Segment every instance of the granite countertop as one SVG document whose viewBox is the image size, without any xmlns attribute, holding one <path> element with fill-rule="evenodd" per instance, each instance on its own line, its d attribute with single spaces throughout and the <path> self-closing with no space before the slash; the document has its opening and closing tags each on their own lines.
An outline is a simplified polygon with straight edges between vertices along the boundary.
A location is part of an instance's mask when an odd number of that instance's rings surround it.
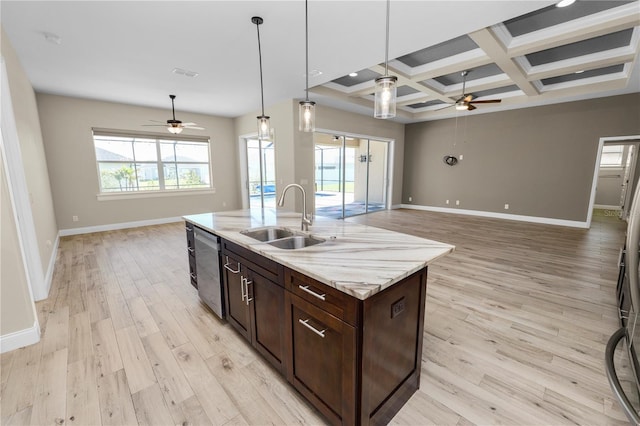
<svg viewBox="0 0 640 426">
<path fill-rule="evenodd" d="M 454 250 L 452 245 L 373 227 L 327 218 L 317 217 L 307 233 L 327 240 L 323 243 L 295 250 L 281 249 L 241 234 L 244 229 L 271 226 L 283 226 L 300 233 L 301 213 L 264 209 L 260 210 L 239 210 L 183 216 L 185 220 L 230 241 L 359 299 L 363 300 L 390 286 Z"/>
</svg>

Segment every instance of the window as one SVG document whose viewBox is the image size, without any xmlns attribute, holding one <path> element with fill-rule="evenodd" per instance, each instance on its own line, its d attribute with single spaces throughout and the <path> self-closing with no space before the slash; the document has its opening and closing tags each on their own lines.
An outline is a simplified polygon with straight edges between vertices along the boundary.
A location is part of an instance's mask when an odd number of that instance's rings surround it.
<svg viewBox="0 0 640 426">
<path fill-rule="evenodd" d="M 127 134 L 116 131 L 99 131 L 94 129 L 93 135 L 100 189 L 100 193 L 132 193 L 146 191 L 173 191 L 203 189 L 211 189 L 209 139 L 171 136 L 153 136 L 138 134 Z"/>
<path fill-rule="evenodd" d="M 622 167 L 623 161 L 624 145 L 604 145 L 602 151 L 600 167 Z"/>
</svg>

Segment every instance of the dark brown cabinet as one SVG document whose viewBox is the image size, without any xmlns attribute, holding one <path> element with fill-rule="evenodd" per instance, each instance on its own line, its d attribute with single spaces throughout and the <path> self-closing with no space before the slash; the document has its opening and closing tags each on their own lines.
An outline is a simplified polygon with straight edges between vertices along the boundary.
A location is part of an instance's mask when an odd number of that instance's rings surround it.
<svg viewBox="0 0 640 426">
<path fill-rule="evenodd" d="M 288 366 L 287 377 L 288 381 L 334 424 L 355 424 L 356 384 L 356 349 L 357 345 L 355 328 L 314 305 L 287 291 L 286 301 L 291 321 L 287 321 L 288 349 L 292 359 Z"/>
<path fill-rule="evenodd" d="M 223 241 L 224 279 L 226 297 L 227 319 L 232 326 L 251 343 L 253 347 L 281 372 L 285 373 L 284 308 L 284 289 L 282 285 L 282 266 L 274 262 L 270 261 L 228 241 Z"/>
<path fill-rule="evenodd" d="M 297 272 L 285 269 L 285 305 L 286 309 L 287 351 L 291 358 L 287 368 L 287 379 L 302 394 L 333 424 L 352 425 L 387 424 L 410 397 L 419 387 L 426 288 L 426 269 L 419 271 L 388 288 L 364 300 L 357 299 Z"/>
<path fill-rule="evenodd" d="M 420 270 L 364 300 L 358 299 L 231 242 L 222 239 L 223 275 L 227 320 L 266 359 L 279 370 L 296 389 L 334 425 L 370 425 L 387 424 L 419 387 L 422 355 L 427 269 Z"/>
</svg>

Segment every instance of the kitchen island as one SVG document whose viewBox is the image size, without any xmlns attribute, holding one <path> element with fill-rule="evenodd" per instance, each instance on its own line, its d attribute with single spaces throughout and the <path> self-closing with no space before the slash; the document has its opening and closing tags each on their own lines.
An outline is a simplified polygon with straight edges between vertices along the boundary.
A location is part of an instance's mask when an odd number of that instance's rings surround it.
<svg viewBox="0 0 640 426">
<path fill-rule="evenodd" d="M 427 264 L 453 251 L 454 246 L 404 234 L 338 220 L 318 218 L 306 233 L 300 231 L 300 213 L 264 209 L 211 213 L 186 216 L 188 242 L 194 226 L 221 238 L 222 277 L 226 320 L 333 424 L 386 424 L 419 387 L 426 291 Z M 284 249 L 265 241 L 258 241 L 243 231 L 269 228 L 294 231 L 318 243 L 304 248 Z"/>
</svg>

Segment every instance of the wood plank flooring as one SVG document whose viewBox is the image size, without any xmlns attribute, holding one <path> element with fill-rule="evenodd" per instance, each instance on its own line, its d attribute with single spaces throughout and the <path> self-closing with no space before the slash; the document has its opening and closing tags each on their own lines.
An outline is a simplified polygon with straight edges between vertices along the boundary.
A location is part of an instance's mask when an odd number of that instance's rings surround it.
<svg viewBox="0 0 640 426">
<path fill-rule="evenodd" d="M 43 335 L 40 343 L 1 355 L 1 424 L 149 425 L 324 424 L 324 419 L 232 329 L 208 311 L 189 284 L 185 232 L 181 223 L 61 238 L 50 297 L 36 304 Z M 591 229 L 584 230 L 410 210 L 382 211 L 348 220 L 454 244 L 457 251 L 429 267 L 421 388 L 390 423 L 397 425 L 507 425 L 627 424 L 609 388 L 604 371 L 604 350 L 607 339 L 618 328 L 615 295 L 618 252 L 623 243 L 625 225 L 612 218 L 595 216 Z"/>
</svg>

